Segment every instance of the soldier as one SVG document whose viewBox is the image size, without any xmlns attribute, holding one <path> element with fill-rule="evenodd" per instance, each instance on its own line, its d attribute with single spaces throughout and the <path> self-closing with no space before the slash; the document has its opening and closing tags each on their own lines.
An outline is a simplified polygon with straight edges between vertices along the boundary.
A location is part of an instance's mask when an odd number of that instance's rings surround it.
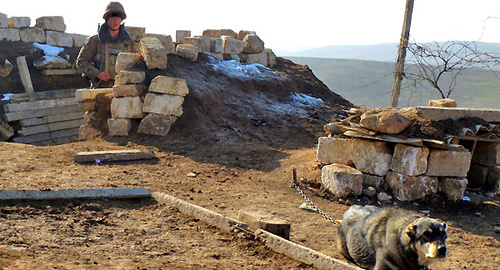
<svg viewBox="0 0 500 270">
<path fill-rule="evenodd" d="M 114 83 L 116 58 L 119 52 L 135 52 L 135 46 L 129 35 L 126 31 L 122 21 L 127 17 L 123 7 L 119 2 L 110 2 L 107 6 L 103 16 L 105 22 L 98 30 L 98 34 L 88 38 L 81 49 L 76 61 L 76 65 L 82 74 L 91 81 L 91 88 L 99 88 L 112 87 Z"/>
</svg>

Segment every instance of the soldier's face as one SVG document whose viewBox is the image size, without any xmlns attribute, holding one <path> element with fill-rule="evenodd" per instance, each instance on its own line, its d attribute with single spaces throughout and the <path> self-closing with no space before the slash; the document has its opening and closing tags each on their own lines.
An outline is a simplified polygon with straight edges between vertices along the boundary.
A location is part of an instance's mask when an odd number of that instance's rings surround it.
<svg viewBox="0 0 500 270">
<path fill-rule="evenodd" d="M 111 29 L 116 31 L 117 30 L 118 30 L 120 26 L 122 21 L 121 17 L 115 16 L 108 18 L 108 24 Z"/>
</svg>

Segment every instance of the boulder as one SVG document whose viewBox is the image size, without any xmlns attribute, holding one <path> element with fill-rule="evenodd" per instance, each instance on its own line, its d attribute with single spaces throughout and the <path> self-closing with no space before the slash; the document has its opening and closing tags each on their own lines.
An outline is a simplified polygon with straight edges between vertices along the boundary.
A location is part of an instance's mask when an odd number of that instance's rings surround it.
<svg viewBox="0 0 500 270">
<path fill-rule="evenodd" d="M 240 30 L 238 34 L 237 39 L 242 41 L 248 34 L 256 34 L 256 32 L 254 31 L 244 30 Z"/>
<path fill-rule="evenodd" d="M 120 71 L 125 70 L 134 66 L 136 63 L 140 61 L 142 56 L 138 53 L 124 52 L 120 52 L 117 57 L 115 65 L 115 72 L 119 75 Z"/>
<path fill-rule="evenodd" d="M 230 55 L 236 55 L 240 54 L 243 50 L 244 46 L 244 42 L 240 40 L 227 36 L 222 36 L 223 42 L 223 54 Z"/>
<path fill-rule="evenodd" d="M 46 43 L 50 45 L 61 47 L 73 47 L 73 37 L 71 34 L 54 31 L 45 31 L 46 35 Z"/>
<path fill-rule="evenodd" d="M 154 37 L 146 37 L 141 39 L 140 44 L 140 48 L 141 54 L 149 70 L 150 69 L 162 69 L 162 70 L 167 68 L 167 51 L 158 38 Z"/>
<path fill-rule="evenodd" d="M 189 30 L 177 30 L 176 33 L 176 43 L 183 43 L 185 38 L 191 36 L 191 31 Z"/>
<path fill-rule="evenodd" d="M 9 19 L 9 23 L 8 27 L 11 28 L 26 28 L 30 27 L 31 22 L 31 18 L 29 17 L 10 17 Z"/>
<path fill-rule="evenodd" d="M 46 43 L 46 35 L 44 30 L 40 28 L 25 28 L 19 30 L 21 42 L 33 43 L 35 42 L 38 43 Z"/>
<path fill-rule="evenodd" d="M 163 76 L 157 76 L 152 80 L 148 90 L 149 92 L 160 93 L 165 94 L 176 95 L 184 97 L 190 92 L 185 79 L 171 77 Z"/>
<path fill-rule="evenodd" d="M 121 118 L 134 119 L 143 118 L 144 116 L 142 109 L 143 103 L 140 97 L 124 97 L 120 98 L 113 98 L 111 104 L 111 112 L 112 118 Z"/>
<path fill-rule="evenodd" d="M 47 69 L 66 69 L 71 67 L 71 63 L 70 63 L 66 60 L 60 57 L 56 56 L 49 56 L 45 55 L 38 59 L 33 62 L 33 66 L 38 69 L 40 70 Z"/>
<path fill-rule="evenodd" d="M 338 163 L 348 165 L 353 165 L 352 156 L 352 143 L 351 139 L 343 138 L 323 137 L 318 138 L 317 157 L 319 164 L 327 164 Z"/>
<path fill-rule="evenodd" d="M 132 122 L 130 119 L 118 118 L 116 119 L 112 118 L 108 118 L 107 123 L 110 137 L 111 136 L 128 136 L 131 130 L 132 126 Z"/>
<path fill-rule="evenodd" d="M 354 139 L 352 143 L 352 159 L 355 167 L 364 173 L 381 176 L 385 176 L 390 167 L 392 159 L 392 150 L 386 142 L 379 141 L 375 141 L 359 139 Z"/>
<path fill-rule="evenodd" d="M 244 47 L 243 52 L 246 53 L 250 54 L 263 53 L 265 49 L 264 42 L 255 34 L 249 34 L 244 37 L 243 41 L 244 43 Z"/>
<path fill-rule="evenodd" d="M 242 53 L 240 54 L 240 58 L 241 62 L 251 64 L 260 64 L 264 66 L 268 66 L 268 60 L 267 53 L 263 52 L 261 53 L 252 53 L 254 54 Z"/>
<path fill-rule="evenodd" d="M 144 36 L 145 34 L 146 29 L 143 27 L 137 27 L 129 26 L 125 26 L 125 29 L 133 41 L 139 42 Z"/>
<path fill-rule="evenodd" d="M 2 64 L 0 59 L 0 77 L 5 77 L 9 76 L 14 67 L 11 62 L 6 59 L 5 60 Z"/>
<path fill-rule="evenodd" d="M 433 176 L 463 177 L 467 177 L 467 173 L 469 169 L 471 162 L 472 154 L 468 151 L 456 151 L 442 150 L 430 149 L 428 161 L 428 167 L 426 175 Z"/>
<path fill-rule="evenodd" d="M 145 97 L 144 101 L 143 112 L 150 113 L 154 113 L 158 114 L 169 115 L 179 117 L 183 114 L 182 105 L 184 101 L 184 98 L 180 96 L 164 94 L 148 93 Z"/>
<path fill-rule="evenodd" d="M 456 201 L 460 200 L 463 196 L 468 184 L 468 182 L 467 178 L 454 178 L 444 177 L 439 179 L 439 188 L 442 193 L 446 196 L 446 198 L 452 201 Z"/>
<path fill-rule="evenodd" d="M 221 36 L 221 31 L 217 29 L 207 29 L 203 31 L 202 35 L 210 38 L 220 38 Z"/>
<path fill-rule="evenodd" d="M 127 85 L 117 85 L 113 86 L 113 97 L 136 97 L 142 95 L 146 90 L 146 86 L 137 84 L 129 84 Z"/>
<path fill-rule="evenodd" d="M 423 198 L 428 195 L 435 194 L 438 188 L 438 181 L 437 177 L 425 176 L 409 176 L 405 175 L 395 172 L 389 171 L 386 176 L 386 181 L 393 193 L 395 197 L 402 201 L 411 201 Z"/>
<path fill-rule="evenodd" d="M 321 177 L 323 186 L 333 193 L 337 197 L 345 197 L 353 195 L 360 195 L 362 192 L 363 179 L 363 175 L 360 171 L 346 165 L 342 164 L 338 164 L 334 163 L 323 167 Z"/>
<path fill-rule="evenodd" d="M 186 60 L 194 62 L 197 61 L 198 55 L 198 48 L 191 44 L 180 44 L 176 46 L 176 54 L 186 59 Z"/>
<path fill-rule="evenodd" d="M 131 71 L 121 70 L 115 78 L 115 85 L 137 84 L 141 83 L 145 80 L 146 76 L 145 72 L 143 71 Z"/>
<path fill-rule="evenodd" d="M 9 20 L 7 15 L 2 13 L 0 13 L 0 28 L 8 28 L 9 24 Z"/>
<path fill-rule="evenodd" d="M 166 136 L 168 133 L 172 125 L 178 118 L 174 116 L 159 114 L 151 113 L 143 118 L 138 128 L 138 133 L 143 134 L 159 136 Z"/>
<path fill-rule="evenodd" d="M 7 28 L 0 28 L 0 41 L 4 40 L 13 42 L 20 41 L 20 34 L 19 29 Z"/>
<path fill-rule="evenodd" d="M 418 147 L 402 144 L 396 144 L 390 168 L 393 171 L 401 173 L 410 176 L 414 176 L 424 174 L 427 170 L 427 160 L 429 153 L 429 149 L 425 147 Z"/>
<path fill-rule="evenodd" d="M 379 113 L 364 113 L 361 117 L 360 124 L 364 127 L 377 132 L 389 134 L 397 134 L 401 132 L 407 128 L 411 123 L 411 121 L 399 113 L 395 111 L 383 111 Z"/>
<path fill-rule="evenodd" d="M 457 107 L 457 104 L 455 100 L 447 98 L 448 99 L 443 99 L 431 100 L 429 101 L 428 106 L 435 107 Z"/>
<path fill-rule="evenodd" d="M 45 30 L 56 31 L 63 32 L 66 30 L 66 26 L 64 22 L 64 18 L 61 16 L 43 16 L 45 17 L 40 17 L 36 19 L 36 22 L 35 27 L 37 28 L 41 28 Z"/>
</svg>

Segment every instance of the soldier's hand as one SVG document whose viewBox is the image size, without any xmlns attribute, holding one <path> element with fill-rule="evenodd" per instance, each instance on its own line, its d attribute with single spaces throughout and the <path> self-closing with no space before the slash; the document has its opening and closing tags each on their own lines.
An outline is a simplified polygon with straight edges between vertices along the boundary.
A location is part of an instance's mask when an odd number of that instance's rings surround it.
<svg viewBox="0 0 500 270">
<path fill-rule="evenodd" d="M 98 78 L 102 81 L 107 81 L 111 78 L 111 74 L 107 72 L 103 72 L 105 71 L 98 73 L 97 78 Z"/>
</svg>

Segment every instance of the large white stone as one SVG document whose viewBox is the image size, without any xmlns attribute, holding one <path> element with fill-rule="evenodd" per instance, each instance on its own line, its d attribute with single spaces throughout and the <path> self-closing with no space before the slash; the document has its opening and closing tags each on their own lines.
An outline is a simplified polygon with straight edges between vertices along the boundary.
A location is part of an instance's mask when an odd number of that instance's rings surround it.
<svg viewBox="0 0 500 270">
<path fill-rule="evenodd" d="M 25 28 L 30 27 L 31 22 L 31 18 L 29 17 L 10 17 L 9 20 L 9 28 Z"/>
<path fill-rule="evenodd" d="M 362 192 L 363 179 L 363 175 L 360 171 L 346 165 L 342 164 L 332 164 L 323 167 L 321 177 L 323 186 L 324 186 L 336 196 L 339 197 L 346 197 L 352 195 L 360 195 Z"/>
<path fill-rule="evenodd" d="M 2 29 L 4 28 L 0 28 L 0 41 L 4 40 L 13 42 L 20 41 L 20 34 L 19 29 L 8 28 Z"/>
<path fill-rule="evenodd" d="M 111 112 L 112 118 L 121 118 L 134 119 L 143 118 L 144 116 L 142 109 L 143 103 L 140 97 L 124 97 L 120 98 L 113 98 L 111 104 Z"/>
<path fill-rule="evenodd" d="M 142 120 L 138 128 L 138 133 L 151 135 L 162 136 L 166 136 L 168 133 L 172 125 L 177 119 L 177 117 L 167 115 L 150 113 Z"/>
<path fill-rule="evenodd" d="M 154 37 L 146 37 L 141 39 L 140 44 L 140 48 L 141 54 L 149 70 L 150 69 L 167 69 L 167 52 L 165 48 L 158 38 Z"/>
<path fill-rule="evenodd" d="M 39 28 L 24 28 L 19 30 L 20 36 L 21 41 L 28 43 L 35 43 L 33 42 L 40 43 L 46 43 L 46 37 L 45 32 L 43 29 Z"/>
<path fill-rule="evenodd" d="M 460 200 L 463 196 L 468 184 L 468 182 L 467 178 L 454 178 L 444 177 L 439 179 L 439 187 L 441 192 L 445 194 L 445 195 L 449 200 L 456 201 Z"/>
<path fill-rule="evenodd" d="M 64 18 L 61 16 L 44 16 L 36 19 L 36 22 L 35 27 L 37 28 L 41 28 L 45 30 L 47 30 L 63 32 L 66 30 L 66 26 L 64 22 Z"/>
<path fill-rule="evenodd" d="M 176 54 L 186 59 L 186 60 L 194 62 L 197 61 L 198 53 L 198 48 L 191 44 L 180 44 L 176 46 Z"/>
<path fill-rule="evenodd" d="M 46 35 L 46 43 L 50 45 L 62 47 L 73 47 L 73 37 L 71 34 L 54 31 L 45 31 Z"/>
<path fill-rule="evenodd" d="M 145 80 L 146 76 L 145 72 L 143 71 L 131 71 L 121 70 L 115 78 L 115 85 L 137 84 L 141 83 Z"/>
<path fill-rule="evenodd" d="M 456 151 L 440 150 L 430 149 L 428 161 L 428 168 L 426 174 L 430 176 L 438 176 L 461 177 L 467 177 L 467 173 L 470 167 L 472 155 L 469 151 Z"/>
<path fill-rule="evenodd" d="M 145 98 L 144 101 L 143 111 L 149 113 L 153 113 L 166 115 L 170 115 L 179 117 L 183 114 L 182 105 L 184 101 L 184 98 L 180 96 L 164 94 L 148 93 Z"/>
<path fill-rule="evenodd" d="M 240 40 L 227 36 L 222 36 L 223 42 L 223 54 L 230 55 L 236 55 L 240 54 L 243 50 L 244 46 L 244 42 Z"/>
<path fill-rule="evenodd" d="M 411 201 L 423 198 L 428 195 L 435 194 L 438 188 L 438 181 L 437 177 L 423 176 L 408 176 L 395 172 L 389 171 L 386 176 L 386 181 L 390 188 L 391 188 L 394 195 L 397 198 L 402 201 Z"/>
<path fill-rule="evenodd" d="M 185 38 L 191 36 L 191 31 L 189 30 L 177 30 L 176 33 L 176 43 L 183 43 Z"/>
<path fill-rule="evenodd" d="M 115 72 L 118 74 L 123 70 L 133 67 L 136 63 L 140 61 L 141 57 L 141 54 L 137 53 L 125 52 L 120 52 L 117 57 L 115 65 Z"/>
<path fill-rule="evenodd" d="M 9 22 L 8 16 L 6 14 L 0 13 L 0 28 L 8 28 Z"/>
<path fill-rule="evenodd" d="M 132 127 L 132 123 L 130 119 L 118 118 L 119 119 L 109 118 L 107 121 L 108 129 L 110 137 L 111 136 L 128 136 L 130 132 Z"/>
<path fill-rule="evenodd" d="M 392 150 L 386 142 L 366 140 L 360 139 L 354 139 L 352 143 L 352 159 L 355 167 L 362 172 L 380 176 L 385 176 L 390 167 L 392 159 Z"/>
<path fill-rule="evenodd" d="M 429 149 L 424 147 L 416 147 L 408 145 L 402 144 L 396 144 L 392 160 L 390 170 L 401 173 L 410 176 L 414 176 L 424 174 L 427 170 L 427 161 L 429 153 Z"/>
<path fill-rule="evenodd" d="M 252 54 L 259 53 L 263 53 L 265 48 L 264 43 L 256 34 L 249 34 L 244 37 L 243 41 L 244 43 L 244 47 L 243 52 L 246 53 Z"/>
<path fill-rule="evenodd" d="M 390 111 L 384 111 L 377 113 L 365 113 L 361 116 L 360 123 L 362 126 L 374 131 L 382 133 L 391 134 L 397 134 L 401 132 L 408 127 L 411 123 L 411 121 L 397 111 L 388 110 Z"/>
<path fill-rule="evenodd" d="M 190 92 L 185 79 L 171 77 L 163 76 L 157 76 L 152 80 L 148 90 L 150 92 L 168 94 L 172 95 L 185 96 Z"/>
<path fill-rule="evenodd" d="M 349 165 L 353 165 L 352 156 L 352 143 L 351 139 L 343 138 L 323 137 L 319 137 L 318 139 L 317 156 L 318 162 L 322 164 L 329 164 L 336 163 Z"/>
</svg>

